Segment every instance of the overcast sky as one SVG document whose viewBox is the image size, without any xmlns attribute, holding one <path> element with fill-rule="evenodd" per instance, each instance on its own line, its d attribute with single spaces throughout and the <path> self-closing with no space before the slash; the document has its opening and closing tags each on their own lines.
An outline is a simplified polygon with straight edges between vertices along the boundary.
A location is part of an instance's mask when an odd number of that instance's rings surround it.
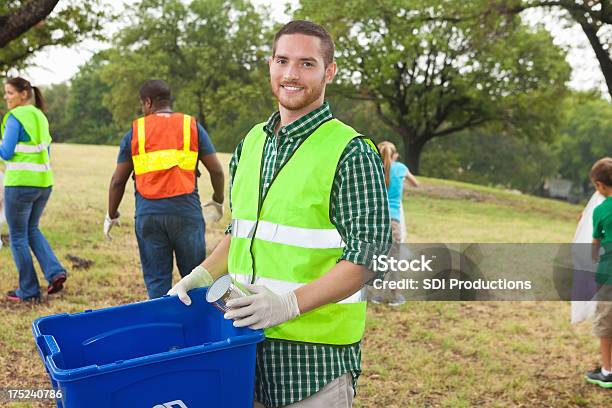
<svg viewBox="0 0 612 408">
<path fill-rule="evenodd" d="M 533 10 L 526 16 L 526 20 L 531 24 L 543 23 L 549 31 L 553 33 L 555 43 L 568 50 L 567 59 L 572 68 L 572 78 L 569 85 L 575 89 L 583 90 L 597 88 L 603 90 L 606 96 L 605 83 L 595 56 L 585 36 L 579 26 L 562 27 L 557 16 L 541 11 Z M 36 85 L 48 85 L 63 82 L 70 79 L 78 70 L 79 66 L 88 60 L 92 54 L 101 49 L 107 48 L 108 44 L 91 41 L 86 41 L 70 48 L 58 47 L 48 48 L 39 53 L 34 60 L 38 67 L 29 68 L 24 74 L 33 80 Z M 288 17 L 284 12 L 286 1 L 275 1 L 251 0 L 258 5 L 267 4 L 271 6 L 273 18 L 279 21 L 287 21 Z M 108 6 L 116 11 L 121 11 L 124 3 L 133 3 L 137 0 L 103 0 Z"/>
</svg>

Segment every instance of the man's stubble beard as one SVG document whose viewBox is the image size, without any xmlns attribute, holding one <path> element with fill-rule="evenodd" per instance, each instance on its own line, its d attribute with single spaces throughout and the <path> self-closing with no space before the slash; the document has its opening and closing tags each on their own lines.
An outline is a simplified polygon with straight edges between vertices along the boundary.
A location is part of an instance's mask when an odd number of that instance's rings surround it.
<svg viewBox="0 0 612 408">
<path fill-rule="evenodd" d="M 326 81 L 324 75 L 318 87 L 307 89 L 305 86 L 303 97 L 295 100 L 284 102 L 281 100 L 280 93 L 281 81 L 276 88 L 270 83 L 271 90 L 273 94 L 279 103 L 282 107 L 288 110 L 294 111 L 302 109 L 310 105 L 320 97 L 324 91 Z"/>
</svg>

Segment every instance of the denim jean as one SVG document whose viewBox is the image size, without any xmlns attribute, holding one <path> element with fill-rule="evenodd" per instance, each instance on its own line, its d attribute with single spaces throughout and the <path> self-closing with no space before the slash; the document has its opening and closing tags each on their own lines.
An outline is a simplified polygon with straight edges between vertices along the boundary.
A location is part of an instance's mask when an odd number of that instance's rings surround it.
<svg viewBox="0 0 612 408">
<path fill-rule="evenodd" d="M 135 229 L 139 250 L 144 280 L 148 294 L 151 299 L 163 296 L 169 291 L 172 285 L 173 257 L 176 256 L 176 263 L 182 278 L 205 259 L 206 254 L 205 241 L 205 225 L 203 219 L 196 219 L 173 215 L 136 215 Z"/>
<path fill-rule="evenodd" d="M 39 221 L 53 188 L 23 187 L 5 187 L 5 213 L 9 229 L 10 243 L 14 261 L 19 273 L 19 287 L 16 292 L 19 297 L 23 299 L 38 296 L 40 287 L 30 251 L 31 249 L 38 261 L 46 280 L 50 283 L 57 275 L 66 273 L 65 269 L 60 263 L 43 234 L 39 229 Z"/>
</svg>

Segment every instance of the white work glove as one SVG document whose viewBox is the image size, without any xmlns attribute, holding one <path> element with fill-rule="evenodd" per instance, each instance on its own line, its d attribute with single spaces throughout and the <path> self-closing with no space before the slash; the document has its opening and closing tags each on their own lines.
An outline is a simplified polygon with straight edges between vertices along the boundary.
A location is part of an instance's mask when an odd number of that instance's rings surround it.
<svg viewBox="0 0 612 408">
<path fill-rule="evenodd" d="M 231 310 L 225 313 L 224 319 L 234 319 L 234 327 L 243 327 L 247 326 L 255 330 L 276 326 L 294 318 L 300 314 L 296 296 L 293 291 L 279 295 L 276 294 L 264 286 L 246 284 L 243 286 L 254 294 L 252 295 L 228 301 L 226 304 Z"/>
<path fill-rule="evenodd" d="M 117 217 L 113 219 L 111 218 L 110 217 L 108 213 L 105 215 L 103 231 L 106 238 L 110 241 L 112 240 L 112 236 L 110 234 L 110 230 L 111 230 L 113 226 L 117 225 L 118 227 L 120 224 L 119 218 L 121 213 L 117 212 Z"/>
<path fill-rule="evenodd" d="M 210 286 L 213 282 L 213 278 L 205 268 L 199 265 L 192 270 L 192 271 L 173 286 L 167 293 L 167 295 L 178 295 L 179 299 L 187 306 L 191 305 L 191 300 L 187 293 L 189 290 L 200 287 Z"/>
<path fill-rule="evenodd" d="M 213 198 L 203 205 L 203 208 L 209 207 L 213 207 L 214 211 L 210 218 L 212 222 L 218 222 L 222 218 L 224 210 L 223 209 L 223 205 L 224 204 L 216 202 Z"/>
</svg>

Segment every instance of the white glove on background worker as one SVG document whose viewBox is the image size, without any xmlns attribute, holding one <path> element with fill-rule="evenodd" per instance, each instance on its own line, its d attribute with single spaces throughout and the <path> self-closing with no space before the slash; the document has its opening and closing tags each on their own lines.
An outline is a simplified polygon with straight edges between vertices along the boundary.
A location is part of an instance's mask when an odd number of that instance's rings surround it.
<svg viewBox="0 0 612 408">
<path fill-rule="evenodd" d="M 117 217 L 113 219 L 111 218 L 110 217 L 108 213 L 105 215 L 104 224 L 104 229 L 103 227 L 104 234 L 109 241 L 113 240 L 112 239 L 112 235 L 111 237 L 110 233 L 111 228 L 116 225 L 119 226 L 120 224 L 119 218 L 121 213 L 117 212 Z"/>
<path fill-rule="evenodd" d="M 187 293 L 189 290 L 200 287 L 210 286 L 213 282 L 213 278 L 205 268 L 199 265 L 192 270 L 192 271 L 173 286 L 167 293 L 167 295 L 178 295 L 179 299 L 187 306 L 191 305 L 191 300 Z"/>
<path fill-rule="evenodd" d="M 247 326 L 255 330 L 276 326 L 294 318 L 300 314 L 296 296 L 293 291 L 279 295 L 276 294 L 264 286 L 246 284 L 243 286 L 254 294 L 252 295 L 228 301 L 226 304 L 231 310 L 224 314 L 225 319 L 234 319 L 234 327 L 243 327 Z"/>
<path fill-rule="evenodd" d="M 214 211 L 210 218 L 212 222 L 218 222 L 222 218 L 224 210 L 223 209 L 223 205 L 224 204 L 216 202 L 213 198 L 203 205 L 203 208 L 209 207 L 213 207 Z"/>
</svg>

